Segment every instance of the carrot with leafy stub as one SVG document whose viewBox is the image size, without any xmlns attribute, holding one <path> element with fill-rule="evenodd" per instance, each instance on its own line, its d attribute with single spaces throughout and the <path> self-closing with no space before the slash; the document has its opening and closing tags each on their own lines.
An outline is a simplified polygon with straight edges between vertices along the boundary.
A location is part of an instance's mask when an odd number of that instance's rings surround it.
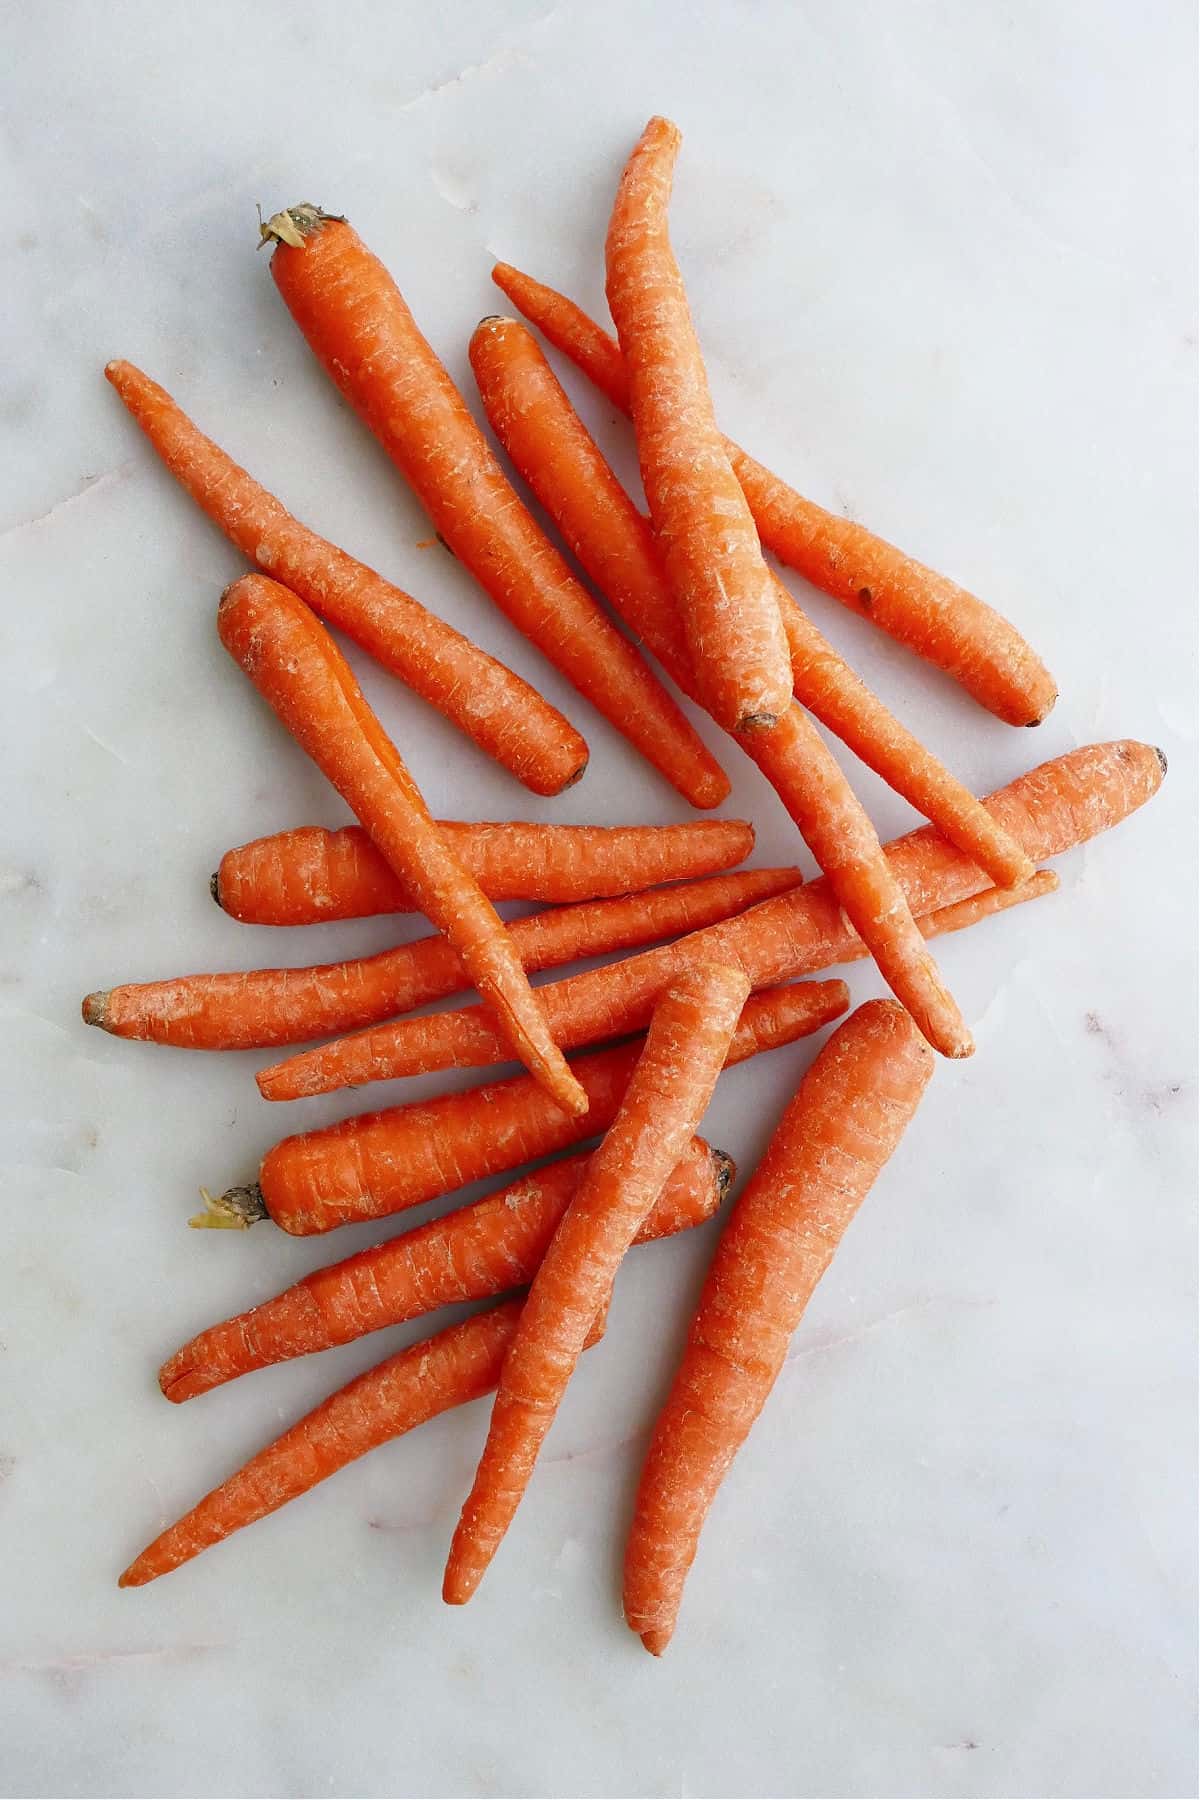
<svg viewBox="0 0 1200 1800">
<path fill-rule="evenodd" d="M 171 474 L 249 561 L 290 588 L 329 623 L 338 627 L 535 793 L 553 796 L 580 778 L 587 764 L 587 745 L 566 719 L 526 682 L 390 582 L 294 519 L 284 506 L 194 425 L 163 389 L 130 363 L 108 363 L 105 375 Z"/>
<path fill-rule="evenodd" d="M 700 963 L 661 996 L 617 1114 L 566 1211 L 537 1270 L 502 1369 L 485 1447 L 451 1544 L 442 1592 L 446 1603 L 463 1604 L 473 1595 L 513 1518 L 592 1325 L 607 1302 L 621 1262 L 687 1146 L 711 1098 L 750 986 L 740 970 Z"/>
<path fill-rule="evenodd" d="M 501 919 L 439 833 L 406 766 L 366 702 L 346 660 L 324 627 L 295 595 L 266 577 L 245 576 L 226 591 L 217 612 L 221 640 L 295 739 L 347 801 L 376 844 L 413 893 L 429 919 L 457 949 L 472 980 L 518 1056 L 569 1112 L 586 1110 L 586 1099 L 546 1027 L 545 1017 Z"/>
<path fill-rule="evenodd" d="M 668 232 L 667 212 L 680 133 L 668 120 L 652 118 L 625 166 L 613 207 L 606 240 L 606 288 L 624 360 L 642 480 L 670 586 L 681 612 L 695 683 L 717 722 L 732 732 L 769 728 L 790 702 L 792 684 L 787 645 L 755 525 L 716 426 L 704 365 Z"/>
<path fill-rule="evenodd" d="M 276 1296 L 195 1336 L 163 1365 L 158 1376 L 163 1394 L 173 1402 L 186 1401 L 253 1370 L 340 1345 L 382 1328 L 398 1325 L 447 1305 L 490 1297 L 530 1281 L 588 1165 L 589 1153 L 583 1151 L 527 1175 L 495 1193 L 305 1277 Z M 639 1232 L 638 1243 L 664 1237 L 703 1223 L 717 1211 L 735 1174 L 730 1157 L 694 1138 Z"/>
<path fill-rule="evenodd" d="M 302 1495 L 354 1460 L 446 1411 L 492 1392 L 521 1313 L 522 1300 L 515 1297 L 416 1343 L 359 1376 L 316 1407 L 149 1544 L 119 1578 L 120 1587 L 139 1587 L 168 1573 L 245 1527 Z M 606 1322 L 599 1319 L 588 1342 L 598 1342 Z"/>
<path fill-rule="evenodd" d="M 528 512 L 508 481 L 447 371 L 422 334 L 390 274 L 345 221 L 304 204 L 277 214 L 262 227 L 264 241 L 275 241 L 270 270 L 285 304 L 321 364 L 403 474 L 448 547 L 509 618 L 650 763 L 696 806 L 711 807 L 729 795 L 728 781 L 682 712 L 637 651 L 580 583 Z"/>
<path fill-rule="evenodd" d="M 487 416 L 515 466 L 553 520 L 587 575 L 685 693 L 695 697 L 683 631 L 649 524 L 634 505 L 587 430 L 528 329 L 514 320 L 493 319 L 472 339 L 472 361 Z M 1029 878 L 1033 865 L 966 787 L 959 783 L 871 692 L 802 611 L 788 590 L 776 580 L 776 594 L 789 644 L 796 698 L 999 884 L 1007 886 Z"/>
<path fill-rule="evenodd" d="M 725 448 L 752 512 L 762 543 L 812 583 L 958 682 L 976 701 L 1007 724 L 1032 726 L 1041 722 L 1058 698 L 1056 684 L 1042 661 L 1009 621 L 971 593 L 912 558 L 862 526 L 811 503 L 727 438 Z M 619 410 L 629 413 L 629 384 L 620 345 L 568 298 L 502 262 L 493 268 L 493 279 L 523 315 L 580 368 Z"/>
<path fill-rule="evenodd" d="M 119 1037 L 205 1051 L 292 1045 L 331 1033 L 353 1032 L 471 986 L 458 951 L 442 936 L 431 936 L 367 957 L 311 967 L 200 974 L 120 986 L 87 995 L 82 1006 L 83 1020 Z M 802 883 L 800 872 L 793 868 L 727 874 L 638 894 L 553 909 L 508 923 L 508 935 L 527 973 L 646 944 L 719 921 Z"/>
<path fill-rule="evenodd" d="M 626 895 L 668 882 L 713 874 L 742 862 L 754 848 L 754 828 L 747 820 L 693 820 L 666 826 L 603 826 L 437 821 L 460 861 L 492 900 L 524 900 L 558 904 Z M 226 853 L 210 882 L 214 900 L 233 917 L 246 923 L 287 927 L 413 909 L 413 899 L 359 826 L 338 828 L 302 827 L 261 838 Z"/>
<path fill-rule="evenodd" d="M 640 1047 L 636 1041 L 576 1058 L 571 1065 L 589 1100 L 588 1113 L 569 1117 L 529 1076 L 520 1076 L 420 1102 L 351 1118 L 329 1127 L 292 1136 L 276 1144 L 263 1158 L 256 1183 L 230 1189 L 217 1199 L 206 1197 L 209 1210 L 201 1222 L 246 1226 L 268 1217 L 294 1236 L 316 1234 L 345 1224 L 389 1215 L 580 1142 L 605 1130 L 615 1115 Z M 747 1000 L 728 1055 L 731 1064 L 783 1046 L 820 1029 L 847 1010 L 849 993 L 841 980 L 764 989 Z"/>
<path fill-rule="evenodd" d="M 875 1000 L 858 1009 L 832 1036 L 800 1083 L 718 1244 L 670 1393 L 656 1422 L 640 1480 L 625 1559 L 624 1608 L 627 1621 L 653 1655 L 661 1655 L 674 1629 L 685 1580 L 714 1496 L 772 1389 L 803 1313 L 855 1213 L 902 1137 L 932 1074 L 933 1058 L 905 1013 L 891 1001 Z M 519 1326 L 509 1356 L 515 1355 L 523 1326 Z"/>
</svg>

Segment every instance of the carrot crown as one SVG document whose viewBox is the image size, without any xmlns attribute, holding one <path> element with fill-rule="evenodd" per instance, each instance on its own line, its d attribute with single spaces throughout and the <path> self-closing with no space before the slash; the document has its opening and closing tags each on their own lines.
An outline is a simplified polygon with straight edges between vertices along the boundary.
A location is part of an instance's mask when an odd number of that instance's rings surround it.
<svg viewBox="0 0 1200 1800">
<path fill-rule="evenodd" d="M 265 222 L 259 210 L 260 249 L 264 243 L 283 243 L 293 248 L 303 248 L 305 239 L 322 229 L 328 222 L 345 222 L 344 215 L 330 215 L 313 203 L 299 203 L 270 216 Z"/>
</svg>

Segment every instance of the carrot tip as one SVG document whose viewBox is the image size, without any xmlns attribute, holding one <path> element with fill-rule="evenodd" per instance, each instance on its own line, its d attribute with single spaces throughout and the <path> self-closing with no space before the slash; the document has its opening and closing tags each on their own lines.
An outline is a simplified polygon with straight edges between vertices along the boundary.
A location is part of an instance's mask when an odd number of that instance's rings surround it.
<svg viewBox="0 0 1200 1800">
<path fill-rule="evenodd" d="M 774 728 L 778 721 L 780 714 L 768 711 L 762 711 L 743 715 L 738 721 L 735 728 L 737 732 L 749 732 L 768 731 Z"/>
<path fill-rule="evenodd" d="M 82 1018 L 86 1024 L 107 1029 L 109 990 L 92 992 L 84 998 L 81 1008 Z"/>
<path fill-rule="evenodd" d="M 1154 746 L 1154 752 L 1158 760 L 1162 774 L 1164 778 L 1168 770 L 1168 759 L 1165 753 L 1160 747 Z"/>
<path fill-rule="evenodd" d="M 650 1654 L 656 1657 L 661 1657 L 670 1640 L 671 1632 L 663 1629 L 652 1629 L 640 1634 L 643 1645 Z"/>
<path fill-rule="evenodd" d="M 210 894 L 214 902 L 223 909 L 223 905 L 220 890 L 220 876 L 219 871 L 213 871 L 210 877 L 209 888 Z"/>
<path fill-rule="evenodd" d="M 714 1166 L 714 1176 L 719 1206 L 725 1201 L 736 1175 L 736 1165 L 732 1157 L 725 1151 L 711 1146 L 710 1153 Z"/>
<path fill-rule="evenodd" d="M 255 1183 L 231 1188 L 219 1196 L 214 1196 L 207 1188 L 201 1187 L 200 1192 L 204 1205 L 204 1211 L 188 1219 L 188 1227 L 198 1229 L 227 1229 L 246 1230 L 255 1223 L 269 1216 L 259 1184 Z"/>
</svg>

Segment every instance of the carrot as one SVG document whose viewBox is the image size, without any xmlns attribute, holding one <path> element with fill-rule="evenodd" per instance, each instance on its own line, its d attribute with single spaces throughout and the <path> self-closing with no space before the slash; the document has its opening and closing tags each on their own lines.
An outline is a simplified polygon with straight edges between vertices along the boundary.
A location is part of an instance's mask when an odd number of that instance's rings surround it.
<svg viewBox="0 0 1200 1800">
<path fill-rule="evenodd" d="M 1012 725 L 1037 725 L 1049 713 L 1058 695 L 1052 675 L 1012 624 L 971 593 L 916 561 L 862 526 L 811 503 L 727 438 L 726 452 L 752 512 L 763 545 L 816 586 L 957 681 L 986 709 Z M 502 262 L 493 268 L 493 280 L 531 322 L 590 378 L 619 410 L 629 412 L 629 387 L 619 344 L 569 299 Z"/>
<path fill-rule="evenodd" d="M 319 1233 L 340 1225 L 388 1215 L 572 1145 L 603 1131 L 614 1117 L 639 1049 L 636 1042 L 577 1058 L 571 1066 L 590 1100 L 587 1115 L 569 1117 L 529 1077 L 520 1076 L 418 1103 L 351 1118 L 336 1125 L 286 1138 L 269 1150 L 261 1163 L 257 1183 L 231 1189 L 214 1203 L 231 1222 L 248 1225 L 267 1217 L 295 1236 Z M 787 1044 L 820 1029 L 847 1009 L 848 993 L 843 981 L 828 981 L 763 991 L 747 1002 L 730 1051 L 730 1064 Z"/>
<path fill-rule="evenodd" d="M 438 821 L 462 864 L 491 899 L 562 903 L 619 896 L 676 880 L 714 873 L 743 861 L 754 848 L 754 829 L 746 820 L 695 820 L 667 826 L 576 826 L 527 823 L 470 823 Z M 334 829 L 303 827 L 262 838 L 226 853 L 210 884 L 215 901 L 230 915 L 248 924 L 299 925 L 412 909 L 412 899 L 359 826 Z"/>
<path fill-rule="evenodd" d="M 158 1376 L 163 1394 L 173 1402 L 186 1401 L 253 1370 L 340 1345 L 382 1328 L 397 1325 L 450 1304 L 490 1297 L 530 1281 L 587 1167 L 590 1153 L 580 1152 L 528 1175 L 487 1197 L 309 1275 L 272 1298 L 197 1335 L 165 1362 Z M 643 1226 L 637 1241 L 650 1241 L 703 1223 L 718 1209 L 733 1179 L 732 1160 L 697 1137 L 692 1141 Z"/>
<path fill-rule="evenodd" d="M 155 1539 L 120 1576 L 120 1587 L 139 1587 L 165 1574 L 304 1493 L 364 1454 L 445 1412 L 492 1392 L 522 1310 L 520 1298 L 504 1302 L 412 1345 L 359 1376 L 317 1406 Z M 601 1319 L 589 1340 L 597 1342 L 604 1328 Z"/>
<path fill-rule="evenodd" d="M 527 328 L 514 320 L 492 319 L 480 349 L 472 341 L 472 359 L 486 413 L 511 460 L 554 521 L 584 571 L 685 693 L 695 697 L 682 628 L 649 525 L 613 474 Z M 795 697 L 1001 886 L 1029 879 L 1033 866 L 977 799 L 940 764 L 859 679 L 807 617 L 783 584 L 775 580 L 776 594 L 790 647 Z"/>
<path fill-rule="evenodd" d="M 624 1607 L 627 1622 L 653 1654 L 660 1655 L 673 1632 L 685 1580 L 715 1493 L 771 1391 L 804 1310 L 856 1211 L 902 1137 L 932 1074 L 933 1058 L 903 1011 L 892 1002 L 877 999 L 862 1006 L 834 1033 L 804 1077 L 775 1131 L 765 1155 L 734 1210 L 709 1270 L 678 1371 L 656 1424 L 641 1476 L 625 1560 Z M 529 1317 L 528 1305 L 508 1356 L 514 1356 Z"/>
<path fill-rule="evenodd" d="M 502 1368 L 485 1446 L 450 1548 L 442 1596 L 448 1604 L 464 1604 L 476 1590 L 514 1516 L 591 1327 L 607 1301 L 620 1264 L 700 1122 L 721 1071 L 750 985 L 740 970 L 700 963 L 662 995 L 616 1116 L 565 1213 L 538 1268 Z"/>
<path fill-rule="evenodd" d="M 454 993 L 470 985 L 461 958 L 445 938 L 433 935 L 368 957 L 317 966 L 195 975 L 117 987 L 87 995 L 82 1005 L 83 1020 L 119 1037 L 206 1051 L 290 1045 L 327 1034 L 353 1031 Z M 527 972 L 641 945 L 716 922 L 802 883 L 797 869 L 774 869 L 719 876 L 634 895 L 553 909 L 511 922 L 507 933 Z"/>
<path fill-rule="evenodd" d="M 704 365 L 668 232 L 667 210 L 681 134 L 669 121 L 654 117 L 647 126 L 621 176 L 606 239 L 606 288 L 625 364 L 643 484 L 670 586 L 681 612 L 696 685 L 716 721 L 730 731 L 769 728 L 789 703 L 792 685 L 787 645 L 756 528 L 717 429 Z"/>
<path fill-rule="evenodd" d="M 408 770 L 366 702 L 341 651 L 308 608 L 288 590 L 262 576 L 251 575 L 233 584 L 222 597 L 217 619 L 221 640 L 296 740 L 352 807 L 386 858 L 419 900 L 428 918 L 458 950 L 476 988 L 495 1015 L 518 1056 L 568 1111 L 586 1110 L 586 1099 L 547 1030 L 544 1015 L 504 926 L 472 878 L 463 871 L 430 816 Z"/>
<path fill-rule="evenodd" d="M 845 959 L 859 944 L 828 879 L 820 879 L 683 940 L 539 988 L 555 1039 L 568 1047 L 617 1036 L 644 1023 L 661 988 L 692 959 L 717 958 L 743 967 L 755 986 L 811 973 Z M 1079 749 L 1037 768 L 988 798 L 984 804 L 1035 861 L 1055 856 L 1119 822 L 1151 797 L 1161 783 L 1165 763 L 1156 749 L 1126 740 Z M 291 1058 L 259 1076 L 260 1088 L 272 1098 L 296 1098 L 301 1092 L 320 1091 L 326 1079 L 359 1080 L 454 1066 L 477 1066 L 505 1055 L 504 1045 L 477 1007 L 415 1020 L 403 1020 L 324 1047 L 318 1055 Z M 888 865 L 917 918 L 980 894 L 987 881 L 975 864 L 928 826 L 886 846 Z"/>
<path fill-rule="evenodd" d="M 446 545 L 510 619 L 655 768 L 695 805 L 711 808 L 727 797 L 730 784 L 694 730 L 636 650 L 576 579 L 514 492 L 448 373 L 419 329 L 391 276 L 348 224 L 307 205 L 275 215 L 263 228 L 264 239 L 275 239 L 270 269 L 283 300 L 321 364 L 388 453 L 416 494 Z"/>
<path fill-rule="evenodd" d="M 293 518 L 283 505 L 198 429 L 162 388 L 128 362 L 111 362 L 104 373 L 170 473 L 249 561 L 293 590 L 327 622 L 338 627 L 535 793 L 555 795 L 579 779 L 587 764 L 587 745 L 566 719 L 527 683 L 424 607 L 418 601 Z"/>
</svg>

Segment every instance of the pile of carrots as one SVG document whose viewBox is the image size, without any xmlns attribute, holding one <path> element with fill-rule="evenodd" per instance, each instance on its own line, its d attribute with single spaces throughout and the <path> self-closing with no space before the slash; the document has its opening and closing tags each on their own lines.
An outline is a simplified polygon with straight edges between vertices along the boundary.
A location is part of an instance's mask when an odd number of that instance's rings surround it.
<svg viewBox="0 0 1200 1800">
<path fill-rule="evenodd" d="M 973 1041 L 928 942 L 1058 887 L 1041 863 L 1121 821 L 1159 788 L 1162 753 L 1131 740 L 1078 748 L 979 801 L 869 692 L 765 561 L 765 550 L 956 680 L 1001 721 L 1035 726 L 1057 698 L 1050 674 L 1014 627 L 979 600 L 860 527 L 811 503 L 721 434 L 667 226 L 679 132 L 652 119 L 620 176 L 605 248 L 614 338 L 561 295 L 505 264 L 492 275 L 518 310 L 632 420 L 648 517 L 619 483 L 523 322 L 487 317 L 472 336 L 469 361 L 498 443 L 562 537 L 560 550 L 533 519 L 389 274 L 344 219 L 301 204 L 263 224 L 278 292 L 315 354 L 418 496 L 443 543 L 527 638 L 693 807 L 718 807 L 730 784 L 672 691 L 706 711 L 773 786 L 823 872 L 738 869 L 755 843 L 749 823 L 723 819 L 614 827 L 436 821 L 327 627 L 353 640 L 535 794 L 557 795 L 585 774 L 586 742 L 534 689 L 398 588 L 299 522 L 129 362 L 110 363 L 106 375 L 168 469 L 255 567 L 220 597 L 220 641 L 359 821 L 336 832 L 303 826 L 227 852 L 213 878 L 213 898 L 235 920 L 289 926 L 408 910 L 425 914 L 432 934 L 375 956 L 319 966 L 185 976 L 89 994 L 83 1018 L 115 1035 L 200 1050 L 266 1048 L 282 1054 L 256 1078 L 269 1102 L 448 1068 L 523 1063 L 524 1073 L 282 1139 L 249 1183 L 206 1198 L 196 1225 L 242 1228 L 263 1219 L 302 1236 L 388 1215 L 567 1150 L 486 1197 L 334 1264 L 192 1338 L 159 1371 L 163 1394 L 179 1403 L 250 1372 L 469 1300 L 487 1307 L 389 1358 L 328 1398 L 155 1539 L 120 1577 L 123 1586 L 155 1579 L 423 1420 L 495 1391 L 487 1438 L 449 1550 L 443 1598 L 468 1601 L 510 1526 L 580 1354 L 604 1333 L 613 1281 L 629 1247 L 699 1225 L 718 1212 L 735 1177 L 731 1160 L 697 1134 L 722 1068 L 821 1030 L 849 1008 L 840 979 L 798 980 L 869 955 L 895 998 L 872 999 L 837 1026 L 804 1076 L 725 1225 L 641 1472 L 625 1560 L 624 1615 L 653 1655 L 668 1644 L 709 1505 L 779 1375 L 791 1336 L 839 1241 L 916 1111 L 936 1058 L 969 1056 Z M 823 723 L 930 822 L 884 846 L 812 720 Z M 612 951 L 640 952 L 534 989 L 527 975 Z M 545 909 L 506 927 L 495 901 L 539 901 Z M 475 1003 L 430 1015 L 416 1009 L 471 989 Z"/>
</svg>

